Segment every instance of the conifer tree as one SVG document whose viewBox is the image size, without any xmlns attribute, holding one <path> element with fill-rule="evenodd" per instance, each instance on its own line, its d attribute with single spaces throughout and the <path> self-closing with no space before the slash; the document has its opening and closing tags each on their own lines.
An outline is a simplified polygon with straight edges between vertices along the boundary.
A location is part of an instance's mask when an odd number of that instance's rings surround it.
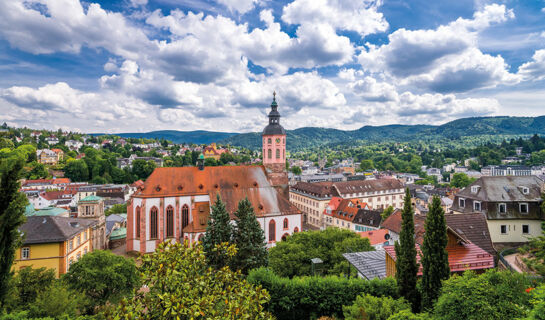
<svg viewBox="0 0 545 320">
<path fill-rule="evenodd" d="M 216 246 L 223 243 L 231 243 L 233 228 L 230 222 L 230 216 L 224 204 L 221 199 L 219 194 L 217 194 L 216 200 L 212 207 L 212 208 L 205 234 L 202 241 L 203 249 L 209 265 L 217 269 L 219 269 L 229 264 L 229 259 L 227 253 L 217 249 Z"/>
<path fill-rule="evenodd" d="M 448 254 L 446 247 L 448 242 L 446 222 L 440 198 L 434 195 L 425 224 L 425 231 L 422 249 L 422 256 L 421 261 L 423 269 L 422 286 L 422 307 L 425 309 L 430 309 L 439 296 L 441 287 L 441 281 L 449 278 L 450 270 L 448 260 Z"/>
<path fill-rule="evenodd" d="M 411 196 L 408 188 L 407 187 L 404 202 L 404 207 L 402 211 L 402 223 L 399 242 L 395 242 L 396 264 L 396 279 L 400 296 L 404 298 L 411 303 L 414 312 L 418 311 L 420 306 L 420 300 L 419 293 L 416 286 L 417 280 L 418 265 L 416 259 L 416 253 L 414 234 L 414 222 L 413 218 L 414 212 L 411 203 Z"/>
<path fill-rule="evenodd" d="M 233 241 L 237 249 L 237 253 L 232 261 L 232 270 L 240 270 L 247 275 L 249 270 L 268 265 L 268 252 L 266 248 L 264 233 L 257 219 L 252 206 L 247 197 L 239 202 L 238 209 L 235 213 L 236 219 L 236 225 L 234 229 Z"/>
<path fill-rule="evenodd" d="M 0 171 L 1 172 L 0 179 L 0 310 L 2 309 L 8 289 L 8 285 L 11 275 L 10 271 L 15 257 L 15 251 L 20 244 L 21 238 L 18 228 L 25 220 L 24 213 L 27 200 L 24 194 L 19 192 L 20 185 L 19 180 L 20 173 L 23 166 L 23 159 L 12 159 L 2 160 Z"/>
</svg>

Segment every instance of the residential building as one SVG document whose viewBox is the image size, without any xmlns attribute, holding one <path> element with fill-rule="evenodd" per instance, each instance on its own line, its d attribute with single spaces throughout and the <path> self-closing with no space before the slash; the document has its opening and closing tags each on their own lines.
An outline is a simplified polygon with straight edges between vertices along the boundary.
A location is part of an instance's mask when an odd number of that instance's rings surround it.
<svg viewBox="0 0 545 320">
<path fill-rule="evenodd" d="M 71 264 L 94 249 L 90 240 L 90 235 L 92 227 L 97 223 L 93 220 L 89 220 L 54 216 L 29 216 L 26 221 L 18 230 L 24 235 L 22 246 L 16 251 L 15 260 L 11 271 L 16 271 L 24 267 L 30 266 L 34 268 L 39 268 L 43 267 L 54 270 L 57 278 L 68 271 Z"/>
<path fill-rule="evenodd" d="M 51 137 L 46 137 L 45 140 L 49 145 L 55 145 L 59 143 L 59 139 L 55 136 L 49 136 Z"/>
<path fill-rule="evenodd" d="M 83 146 L 83 142 L 75 140 L 69 140 L 65 141 L 65 146 L 72 150 L 78 150 Z"/>
<path fill-rule="evenodd" d="M 218 149 L 216 145 L 216 143 L 212 143 L 210 146 L 206 146 L 203 150 L 203 154 L 205 159 L 208 158 L 212 158 L 216 160 L 216 161 L 219 160 L 222 154 L 228 152 L 228 150 L 226 149 Z"/>
<path fill-rule="evenodd" d="M 64 153 L 61 149 L 38 149 L 36 152 L 37 157 L 37 161 L 40 163 L 48 165 L 55 165 L 63 159 Z"/>
<path fill-rule="evenodd" d="M 541 224 L 545 217 L 540 208 L 542 201 L 541 196 L 545 189 L 544 181 L 534 176 L 486 176 L 479 179 L 456 194 L 452 207 L 453 213 L 480 213 L 486 216 L 493 244 L 499 246 L 526 243 L 530 237 L 540 236 L 541 232 Z"/>
<path fill-rule="evenodd" d="M 431 177 L 436 177 L 437 181 L 440 182 L 442 181 L 442 177 L 441 170 L 438 168 L 429 168 L 427 169 L 426 170 L 426 174 Z"/>
<path fill-rule="evenodd" d="M 465 166 L 456 166 L 454 169 L 454 173 L 467 172 L 468 170 L 469 169 Z"/>
<path fill-rule="evenodd" d="M 21 190 L 43 190 L 50 189 L 63 190 L 72 183 L 69 178 L 54 178 L 52 179 L 43 179 L 27 180 L 23 180 Z"/>
<path fill-rule="evenodd" d="M 540 176 L 545 175 L 545 165 L 541 165 L 543 166 L 532 166 L 531 169 L 531 175 L 533 175 Z"/>
<path fill-rule="evenodd" d="M 127 209 L 127 251 L 145 252 L 153 252 L 159 243 L 166 241 L 176 242 L 186 240 L 192 243 L 200 240 L 205 232 L 211 209 L 219 194 L 228 211 L 233 215 L 240 200 L 247 198 L 251 203 L 259 223 L 263 230 L 268 247 L 274 246 L 276 242 L 294 233 L 302 230 L 302 212 L 289 202 L 287 196 L 288 180 L 285 168 L 285 156 L 286 140 L 285 131 L 279 122 L 280 115 L 274 98 L 269 115 L 269 123 L 263 131 L 263 166 L 223 166 L 205 167 L 203 154 L 199 159 L 197 167 L 173 167 L 157 168 L 131 197 Z"/>
<path fill-rule="evenodd" d="M 403 184 L 398 179 L 378 179 L 376 180 L 362 180 L 337 182 L 333 184 L 334 189 L 337 195 L 343 198 L 349 199 L 353 199 L 357 198 L 368 205 L 370 209 L 384 209 L 390 206 L 397 208 L 403 207 L 404 188 Z"/>
<path fill-rule="evenodd" d="M 331 226 L 358 232 L 378 229 L 381 221 L 381 211 L 370 210 L 368 205 L 357 199 L 344 199 L 337 197 L 333 197 L 326 208 L 323 213 L 324 226 L 327 227 Z"/>
<path fill-rule="evenodd" d="M 394 243 L 390 236 L 389 231 L 390 230 L 384 229 L 379 229 L 375 230 L 359 232 L 358 233 L 362 238 L 366 238 L 369 239 L 371 246 L 372 246 L 377 250 L 383 249 L 384 246 L 393 245 Z"/>
<path fill-rule="evenodd" d="M 295 205 L 298 209 L 302 211 L 303 217 L 303 222 L 308 224 L 316 228 L 323 228 L 325 223 L 323 213 L 334 195 L 333 182 L 319 182 L 313 183 L 303 182 L 299 182 L 289 188 L 289 199 L 291 203 Z"/>
<path fill-rule="evenodd" d="M 78 219 L 84 219 L 95 220 L 96 224 L 93 225 L 90 236 L 93 248 L 98 249 L 102 249 L 106 248 L 106 221 L 104 211 L 104 202 L 103 198 L 96 196 L 89 196 L 84 198 L 78 202 Z"/>
<path fill-rule="evenodd" d="M 126 167 L 132 168 L 132 164 L 134 160 L 138 160 L 151 161 L 155 162 L 157 168 L 158 167 L 162 167 L 163 165 L 163 160 L 162 158 L 152 157 L 138 157 L 137 155 L 133 154 L 127 158 L 117 158 L 117 167 L 122 169 Z"/>
</svg>

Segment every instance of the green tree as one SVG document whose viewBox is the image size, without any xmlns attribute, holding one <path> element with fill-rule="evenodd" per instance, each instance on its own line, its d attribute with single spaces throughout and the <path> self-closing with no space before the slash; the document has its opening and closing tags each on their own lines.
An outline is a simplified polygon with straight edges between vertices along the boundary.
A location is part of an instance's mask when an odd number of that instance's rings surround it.
<svg viewBox="0 0 545 320">
<path fill-rule="evenodd" d="M 464 188 L 466 187 L 475 181 L 475 179 L 469 178 L 466 173 L 461 172 L 457 172 L 459 173 L 454 173 L 451 181 L 450 184 L 453 187 L 460 188 Z"/>
<path fill-rule="evenodd" d="M 381 214 L 382 221 L 386 220 L 394 211 L 394 210 L 393 206 L 388 206 Z"/>
<path fill-rule="evenodd" d="M 233 270 L 240 270 L 246 275 L 249 270 L 268 265 L 268 253 L 265 244 L 265 238 L 263 230 L 258 222 L 252 206 L 247 197 L 238 203 L 238 208 L 235 213 L 236 219 L 236 225 L 233 234 L 233 242 L 236 246 L 237 252 L 231 264 Z"/>
<path fill-rule="evenodd" d="M 30 267 L 24 267 L 18 271 L 16 275 L 12 279 L 10 284 L 14 290 L 14 296 L 15 298 L 10 307 L 11 310 L 20 309 L 25 310 L 34 303 L 39 293 L 44 291 L 52 285 L 55 281 L 55 270 L 43 268 L 34 269 Z"/>
<path fill-rule="evenodd" d="M 532 285 L 530 280 L 525 275 L 506 271 L 500 272 L 492 269 L 478 276 L 474 272 L 466 271 L 462 276 L 454 275 L 444 282 L 441 295 L 434 306 L 434 318 L 442 320 L 456 320 L 460 319 L 471 320 L 499 320 L 518 319 L 525 316 L 531 308 L 531 295 L 525 291 Z"/>
<path fill-rule="evenodd" d="M 418 311 L 420 306 L 420 300 L 419 293 L 416 287 L 417 279 L 418 265 L 416 259 L 416 255 L 414 225 L 414 211 L 411 204 L 411 196 L 408 188 L 407 187 L 404 202 L 404 207 L 402 211 L 402 223 L 399 242 L 395 242 L 396 264 L 396 278 L 398 285 L 400 296 L 404 298 L 411 303 L 413 311 Z"/>
<path fill-rule="evenodd" d="M 531 302 L 533 307 L 528 316 L 527 320 L 545 320 L 545 284 L 541 284 L 533 290 L 527 289 L 531 293 L 532 297 Z"/>
<path fill-rule="evenodd" d="M 28 174 L 29 175 L 27 175 L 29 179 L 39 179 L 46 178 L 50 175 L 46 169 L 45 165 L 40 163 L 35 162 L 33 163 L 32 164 L 32 168 Z"/>
<path fill-rule="evenodd" d="M 294 166 L 290 168 L 290 170 L 293 174 L 297 175 L 301 175 L 302 173 L 302 169 L 298 166 Z"/>
<path fill-rule="evenodd" d="M 139 285 L 139 278 L 136 266 L 133 260 L 118 256 L 108 251 L 98 250 L 85 255 L 71 266 L 64 278 L 71 289 L 84 292 L 87 297 L 91 302 L 93 306 L 103 305 L 107 302 L 116 303 L 125 296 L 133 292 L 133 289 Z"/>
<path fill-rule="evenodd" d="M 276 274 L 283 277 L 292 277 L 297 276 L 312 275 L 310 259 L 315 258 L 320 258 L 323 262 L 322 270 L 324 275 L 338 275 L 350 273 L 350 266 L 342 254 L 349 252 L 372 251 L 375 249 L 370 245 L 368 238 L 362 238 L 355 232 L 348 230 L 336 228 L 327 228 L 326 230 L 314 231 L 308 231 L 296 233 L 290 236 L 285 240 L 277 243 L 276 246 L 269 250 L 269 265 Z"/>
<path fill-rule="evenodd" d="M 72 160 L 67 163 L 64 169 L 65 176 L 73 181 L 88 181 L 89 179 L 89 170 L 87 164 L 84 160 Z"/>
<path fill-rule="evenodd" d="M 24 223 L 25 219 L 24 215 L 25 207 L 28 202 L 24 194 L 19 192 L 20 185 L 19 180 L 20 175 L 23 165 L 23 160 L 19 158 L 2 160 L 0 164 L 0 309 L 3 307 L 8 289 L 8 285 L 10 281 L 11 275 L 10 271 L 14 260 L 16 248 L 20 245 L 21 240 L 21 236 L 17 228 Z"/>
<path fill-rule="evenodd" d="M 545 222 L 542 222 L 541 225 L 542 233 L 540 236 L 531 238 L 529 243 L 522 248 L 521 247 L 521 252 L 530 254 L 528 258 L 523 258 L 523 260 L 528 267 L 533 271 L 544 277 L 545 277 Z M 542 206 L 542 210 L 545 214 L 545 202 L 543 202 Z"/>
<path fill-rule="evenodd" d="M 217 269 L 223 268 L 225 266 L 229 264 L 227 252 L 218 251 L 218 247 L 217 246 L 223 243 L 230 243 L 232 239 L 233 228 L 230 222 L 230 215 L 225 206 L 218 192 L 215 203 L 212 206 L 206 230 L 202 242 L 203 250 L 209 265 Z"/>
<path fill-rule="evenodd" d="M 111 207 L 104 212 L 106 216 L 108 216 L 112 214 L 126 214 L 127 212 L 127 203 L 123 203 L 125 204 L 116 204 Z"/>
<path fill-rule="evenodd" d="M 390 297 L 376 297 L 366 294 L 357 297 L 353 305 L 343 307 L 344 316 L 346 320 L 386 320 L 391 316 L 403 310 L 410 310 L 410 306 L 403 298 L 399 299 L 394 299 Z"/>
<path fill-rule="evenodd" d="M 422 249 L 422 256 L 421 261 L 423 269 L 422 284 L 422 305 L 424 309 L 428 309 L 432 308 L 434 303 L 440 294 L 441 286 L 441 282 L 449 278 L 450 272 L 448 257 L 448 253 L 446 249 L 448 241 L 446 222 L 444 215 L 444 211 L 441 205 L 441 201 L 438 196 L 434 196 L 427 215 L 425 223 L 425 231 Z"/>
<path fill-rule="evenodd" d="M 233 272 L 227 266 L 218 270 L 208 267 L 202 246 L 189 247 L 188 244 L 173 244 L 161 243 L 154 253 L 142 257 L 142 264 L 140 268 L 144 283 L 153 284 L 149 286 L 148 290 L 137 292 L 132 298 L 123 300 L 117 307 L 112 314 L 107 314 L 105 318 L 124 319 L 196 319 L 273 319 L 271 315 L 264 311 L 264 306 L 270 299 L 266 290 L 254 286 L 248 283 L 239 272 Z M 228 252 L 231 257 L 236 251 L 235 246 L 220 248 L 218 250 Z"/>
<path fill-rule="evenodd" d="M 81 314 L 85 309 L 87 301 L 84 294 L 70 289 L 63 285 L 61 281 L 56 281 L 54 284 L 38 294 L 36 300 L 30 307 L 30 314 L 33 318 L 42 317 L 51 317 L 57 319 L 68 319 L 73 318 Z"/>
<path fill-rule="evenodd" d="M 213 158 L 209 157 L 210 158 L 205 158 L 204 163 L 205 166 L 216 166 L 218 165 L 217 161 Z"/>
<path fill-rule="evenodd" d="M 374 167 L 373 160 L 369 159 L 365 159 L 367 160 L 362 160 L 360 164 L 360 169 L 365 170 L 363 171 L 374 169 Z"/>
<path fill-rule="evenodd" d="M 146 161 L 142 159 L 137 159 L 132 162 L 132 174 L 134 174 L 137 178 L 138 179 L 146 179 L 154 170 L 156 166 L 155 162 L 150 160 L 151 161 Z"/>
</svg>

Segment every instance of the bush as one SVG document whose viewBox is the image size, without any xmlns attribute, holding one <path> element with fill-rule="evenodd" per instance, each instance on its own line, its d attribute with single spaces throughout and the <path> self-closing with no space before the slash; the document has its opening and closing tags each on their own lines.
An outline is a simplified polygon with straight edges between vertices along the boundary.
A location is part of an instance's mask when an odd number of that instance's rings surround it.
<svg viewBox="0 0 545 320">
<path fill-rule="evenodd" d="M 289 319 L 309 319 L 324 316 L 332 316 L 341 319 L 343 314 L 342 306 L 351 304 L 355 301 L 357 296 L 364 294 L 397 298 L 397 287 L 394 279 L 373 280 L 369 281 L 358 278 L 349 279 L 337 276 L 315 277 L 298 277 L 291 279 L 280 277 L 270 270 L 265 268 L 260 268 L 251 271 L 247 279 L 250 283 L 261 286 L 269 292 L 271 299 L 267 306 L 268 310 L 275 315 L 278 320 Z"/>
<path fill-rule="evenodd" d="M 85 309 L 85 298 L 83 294 L 69 289 L 65 287 L 59 281 L 38 295 L 34 304 L 30 307 L 31 313 L 34 317 L 43 317 L 47 316 L 59 319 L 63 317 L 73 317 L 81 313 L 81 311 Z"/>
<path fill-rule="evenodd" d="M 467 271 L 461 276 L 455 275 L 444 282 L 442 292 L 434 308 L 434 314 L 435 318 L 444 320 L 457 319 L 477 320 L 492 319 L 496 320 L 520 318 L 526 316 L 526 312 L 531 308 L 530 300 L 531 296 L 525 290 L 533 285 L 530 280 L 525 275 L 507 272 L 501 272 L 494 270 L 490 270 L 478 276 L 473 272 Z"/>
<path fill-rule="evenodd" d="M 409 310 L 403 310 L 389 317 L 387 320 L 428 320 L 432 319 L 427 313 L 415 314 L 413 313 Z"/>
<path fill-rule="evenodd" d="M 402 298 L 397 300 L 390 297 L 375 297 L 368 294 L 357 297 L 354 303 L 350 306 L 343 307 L 345 319 L 348 320 L 386 320 L 391 316 L 403 310 L 410 310 L 411 306 Z"/>
<path fill-rule="evenodd" d="M 534 308 L 530 311 L 528 319 L 531 320 L 545 320 L 545 284 L 543 284 L 533 290 L 529 289 L 526 290 L 531 292 L 532 299 L 531 302 Z"/>
</svg>

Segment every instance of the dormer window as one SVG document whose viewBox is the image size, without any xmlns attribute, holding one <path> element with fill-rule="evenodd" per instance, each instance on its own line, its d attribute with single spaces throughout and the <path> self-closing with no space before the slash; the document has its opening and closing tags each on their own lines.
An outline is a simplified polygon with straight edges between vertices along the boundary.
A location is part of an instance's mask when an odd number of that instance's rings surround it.
<svg viewBox="0 0 545 320">
<path fill-rule="evenodd" d="M 471 189 L 471 193 L 478 193 L 480 186 L 472 186 Z"/>
<path fill-rule="evenodd" d="M 520 203 L 519 206 L 519 210 L 521 214 L 528 214 L 529 212 L 529 210 L 528 203 Z"/>
<path fill-rule="evenodd" d="M 459 198 L 459 207 L 461 208 L 465 208 L 465 199 L 463 198 Z"/>
<path fill-rule="evenodd" d="M 529 190 L 530 191 L 528 187 L 522 186 L 520 188 L 522 193 L 525 195 L 529 194 Z"/>
<path fill-rule="evenodd" d="M 481 202 L 477 201 L 474 201 L 473 203 L 473 207 L 474 211 L 481 211 Z"/>
<path fill-rule="evenodd" d="M 498 212 L 501 214 L 506 214 L 506 204 L 504 203 L 499 203 L 498 206 Z"/>
</svg>

